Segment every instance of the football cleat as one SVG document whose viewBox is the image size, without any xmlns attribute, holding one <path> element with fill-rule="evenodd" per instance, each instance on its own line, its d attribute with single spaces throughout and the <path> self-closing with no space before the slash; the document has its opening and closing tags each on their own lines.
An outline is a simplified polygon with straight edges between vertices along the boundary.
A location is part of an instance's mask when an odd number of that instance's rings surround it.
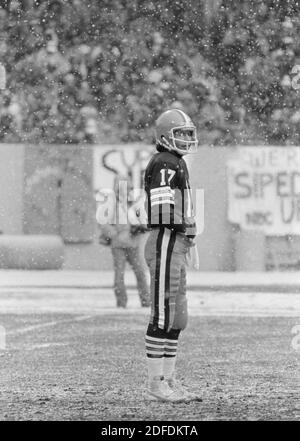
<svg viewBox="0 0 300 441">
<path fill-rule="evenodd" d="M 145 398 L 150 401 L 157 401 L 175 403 L 186 402 L 186 396 L 180 391 L 174 390 L 170 388 L 167 381 L 164 380 L 162 376 L 159 379 L 155 379 L 149 383 L 149 388 L 147 389 L 147 393 Z"/>
<path fill-rule="evenodd" d="M 186 387 L 182 385 L 182 383 L 178 380 L 174 378 L 169 379 L 165 380 L 168 384 L 169 388 L 175 392 L 179 393 L 184 396 L 185 396 L 186 400 L 184 401 L 199 401 L 199 402 L 203 401 L 200 395 L 196 393 L 190 392 L 190 391 L 186 389 Z"/>
</svg>

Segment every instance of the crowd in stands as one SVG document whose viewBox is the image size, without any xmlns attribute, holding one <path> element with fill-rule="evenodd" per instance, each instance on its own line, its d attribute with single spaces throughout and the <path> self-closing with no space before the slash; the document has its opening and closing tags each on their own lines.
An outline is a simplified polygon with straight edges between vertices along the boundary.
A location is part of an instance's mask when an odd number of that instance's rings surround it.
<svg viewBox="0 0 300 441">
<path fill-rule="evenodd" d="M 0 142 L 52 143 L 59 144 L 71 143 L 138 142 L 153 143 L 153 122 L 162 111 L 169 107 L 179 107 L 186 111 L 197 124 L 200 143 L 214 145 L 259 144 L 300 145 L 300 119 L 300 1 L 288 0 L 153 0 L 0 0 L 0 62 L 5 66 L 7 74 L 6 88 L 0 91 Z"/>
</svg>

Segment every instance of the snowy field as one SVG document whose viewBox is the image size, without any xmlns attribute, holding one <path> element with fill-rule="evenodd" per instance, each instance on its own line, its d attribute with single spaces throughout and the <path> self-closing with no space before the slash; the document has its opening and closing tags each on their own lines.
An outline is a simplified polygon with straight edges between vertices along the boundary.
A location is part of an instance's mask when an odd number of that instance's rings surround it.
<svg viewBox="0 0 300 441">
<path fill-rule="evenodd" d="M 112 274 L 47 272 L 27 272 L 2 271 L 0 286 L 0 324 L 1 328 L 0 371 L 1 385 L 0 420 L 70 420 L 125 421 L 138 420 L 167 421 L 238 420 L 300 420 L 299 390 L 300 382 L 300 340 L 297 333 L 300 322 L 300 295 L 296 273 L 289 278 L 284 274 L 260 281 L 261 288 L 247 276 L 234 275 L 225 274 L 222 287 L 221 273 L 212 285 L 212 275 L 203 274 L 200 282 L 199 274 L 190 276 L 189 305 L 189 326 L 181 336 L 178 357 L 178 373 L 184 382 L 202 393 L 203 401 L 199 403 L 179 404 L 148 404 L 143 398 L 146 376 L 144 353 L 144 337 L 149 311 L 139 307 L 138 298 L 130 273 L 127 280 L 130 287 L 128 309 L 117 310 L 111 286 Z"/>
</svg>

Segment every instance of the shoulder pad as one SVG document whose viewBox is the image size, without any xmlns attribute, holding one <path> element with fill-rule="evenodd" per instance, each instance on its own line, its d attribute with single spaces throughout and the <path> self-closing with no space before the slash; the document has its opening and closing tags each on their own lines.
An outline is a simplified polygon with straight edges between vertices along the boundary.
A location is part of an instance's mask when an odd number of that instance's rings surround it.
<svg viewBox="0 0 300 441">
<path fill-rule="evenodd" d="M 180 167 L 180 158 L 169 152 L 161 152 L 157 154 L 155 160 L 155 164 L 162 164 L 162 167 L 171 167 L 175 169 Z"/>
</svg>

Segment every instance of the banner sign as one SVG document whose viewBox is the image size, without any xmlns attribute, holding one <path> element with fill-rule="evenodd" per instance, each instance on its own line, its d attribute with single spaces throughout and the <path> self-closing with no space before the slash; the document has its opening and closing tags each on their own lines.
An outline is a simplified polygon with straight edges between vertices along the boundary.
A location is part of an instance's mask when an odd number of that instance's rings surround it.
<svg viewBox="0 0 300 441">
<path fill-rule="evenodd" d="M 147 222 L 145 209 L 146 193 L 144 189 L 144 174 L 147 166 L 150 160 L 157 151 L 155 147 L 143 144 L 133 143 L 135 144 L 103 146 L 94 146 L 94 195 L 98 206 L 97 211 L 97 223 L 102 224 L 117 221 L 113 216 L 113 209 L 118 203 L 116 200 L 116 194 L 126 195 L 128 200 L 131 204 L 132 209 L 139 212 L 139 217 L 142 224 Z M 193 202 L 188 206 L 193 207 L 197 229 L 197 234 L 202 234 L 204 227 L 204 193 L 203 189 L 195 189 L 195 192 L 187 191 L 181 201 L 188 200 Z M 121 216 L 118 208 L 118 222 L 121 224 L 127 223 L 130 216 L 130 209 Z M 166 213 L 166 223 L 170 223 L 169 213 Z M 166 178 L 162 174 L 162 180 Z"/>
<path fill-rule="evenodd" d="M 94 174 L 94 190 L 95 196 L 104 189 L 114 189 L 116 182 L 120 179 L 126 179 L 130 181 L 130 185 L 135 188 L 143 188 L 143 178 L 144 172 L 154 152 L 154 147 L 141 144 L 134 144 L 103 146 L 94 146 Z"/>
<path fill-rule="evenodd" d="M 92 242 L 94 229 L 94 201 L 92 193 L 92 148 L 77 144 L 73 145 L 41 145 L 27 145 L 25 151 L 23 195 L 24 201 L 23 230 L 25 234 L 52 234 L 61 236 L 65 243 L 87 243 Z"/>
<path fill-rule="evenodd" d="M 240 147 L 235 158 L 227 162 L 228 189 L 228 220 L 239 225 L 242 229 L 263 231 L 267 235 L 271 236 L 294 235 L 300 235 L 300 147 L 276 147 L 267 146 L 263 147 Z"/>
</svg>

